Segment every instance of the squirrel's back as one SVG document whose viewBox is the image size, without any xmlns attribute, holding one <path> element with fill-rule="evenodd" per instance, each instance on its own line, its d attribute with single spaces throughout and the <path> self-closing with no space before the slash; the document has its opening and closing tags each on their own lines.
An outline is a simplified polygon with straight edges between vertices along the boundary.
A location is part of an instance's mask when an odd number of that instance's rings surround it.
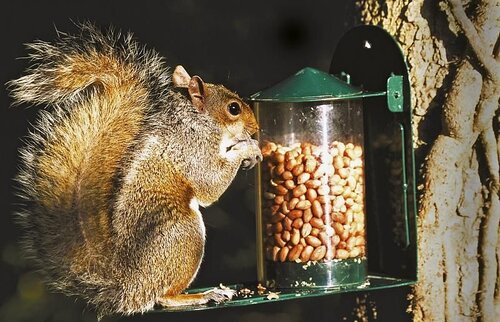
<svg viewBox="0 0 500 322">
<path fill-rule="evenodd" d="M 46 106 L 28 137 L 26 147 L 21 151 L 22 167 L 17 179 L 19 184 L 19 194 L 25 202 L 25 209 L 20 214 L 20 220 L 26 231 L 26 250 L 46 275 L 52 286 L 66 293 L 77 293 L 78 283 L 95 284 L 96 292 L 108 283 L 98 272 L 113 269 L 106 260 L 99 260 L 99 256 L 107 256 L 113 249 L 107 246 L 111 229 L 110 216 L 115 191 L 119 185 L 121 164 L 126 163 L 127 153 L 133 147 L 147 116 L 169 99 L 170 75 L 161 58 L 153 51 L 139 46 L 130 35 L 122 35 L 113 31 L 101 32 L 88 23 L 80 27 L 81 34 L 74 36 L 60 34 L 56 42 L 50 43 L 39 41 L 28 46 L 31 51 L 29 57 L 33 63 L 25 75 L 9 84 L 16 103 L 26 103 Z M 93 285 L 86 285 L 86 290 L 91 290 Z"/>
</svg>

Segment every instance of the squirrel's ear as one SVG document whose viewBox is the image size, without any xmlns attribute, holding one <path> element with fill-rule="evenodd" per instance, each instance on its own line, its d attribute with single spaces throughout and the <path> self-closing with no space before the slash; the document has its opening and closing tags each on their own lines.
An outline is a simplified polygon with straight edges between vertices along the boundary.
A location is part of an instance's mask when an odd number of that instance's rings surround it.
<svg viewBox="0 0 500 322">
<path fill-rule="evenodd" d="M 172 75 L 172 79 L 174 86 L 174 87 L 187 88 L 191 79 L 191 77 L 184 68 L 183 66 L 179 65 L 177 65 Z"/>
<path fill-rule="evenodd" d="M 181 65 L 177 65 L 172 75 L 172 80 L 175 88 L 187 88 L 193 104 L 200 112 L 204 110 L 205 96 L 205 89 L 203 80 L 199 76 L 195 76 L 191 77 Z"/>
<path fill-rule="evenodd" d="M 205 101 L 205 86 L 203 80 L 198 76 L 193 76 L 190 80 L 188 86 L 188 91 L 190 95 L 193 104 L 201 113 L 204 109 Z"/>
</svg>

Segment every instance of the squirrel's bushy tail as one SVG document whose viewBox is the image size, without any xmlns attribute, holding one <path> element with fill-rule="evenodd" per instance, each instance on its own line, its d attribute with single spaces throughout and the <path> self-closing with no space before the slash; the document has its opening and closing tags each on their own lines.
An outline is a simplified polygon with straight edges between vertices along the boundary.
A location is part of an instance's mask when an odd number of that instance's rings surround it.
<svg viewBox="0 0 500 322">
<path fill-rule="evenodd" d="M 139 80 L 148 88 L 148 92 L 159 98 L 163 95 L 170 83 L 170 76 L 162 60 L 154 51 L 146 49 L 133 40 L 132 34 L 122 34 L 109 29 L 105 34 L 89 22 L 77 25 L 81 33 L 74 35 L 58 32 L 58 39 L 54 42 L 37 41 L 26 45 L 30 52 L 28 57 L 33 63 L 24 76 L 8 83 L 15 103 L 46 104 L 53 104 L 70 103 L 84 98 L 86 90 L 90 88 L 99 88 L 110 89 L 121 86 L 128 81 Z"/>
<path fill-rule="evenodd" d="M 99 270 L 111 270 L 109 263 L 113 249 L 109 247 L 111 218 L 113 197 L 120 166 L 142 128 L 145 116 L 168 99 L 170 80 L 169 73 L 162 60 L 155 52 L 139 46 L 129 34 L 123 35 L 112 31 L 100 32 L 92 24 L 81 24 L 77 35 L 58 34 L 58 39 L 52 43 L 38 41 L 28 46 L 33 64 L 21 78 L 9 82 L 9 86 L 15 103 L 23 103 L 48 105 L 48 109 L 42 111 L 21 152 L 21 169 L 17 179 L 19 186 L 18 192 L 25 202 L 25 209 L 20 214 L 19 219 L 25 230 L 26 249 L 47 277 L 49 284 L 66 293 L 74 293 L 95 301 L 108 283 Z"/>
</svg>

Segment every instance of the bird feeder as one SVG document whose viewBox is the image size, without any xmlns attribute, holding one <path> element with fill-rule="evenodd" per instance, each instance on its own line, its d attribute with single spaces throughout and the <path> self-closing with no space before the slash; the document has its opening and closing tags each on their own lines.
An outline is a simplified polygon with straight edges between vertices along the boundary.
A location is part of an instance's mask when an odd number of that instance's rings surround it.
<svg viewBox="0 0 500 322">
<path fill-rule="evenodd" d="M 409 87 L 406 66 L 398 46 L 386 32 L 376 27 L 359 27 L 346 34 L 338 46 L 329 73 L 308 67 L 304 68 L 282 81 L 255 94 L 250 97 L 261 129 L 258 138 L 264 158 L 257 171 L 257 219 L 258 279 L 267 286 L 282 289 L 359 288 L 370 286 L 370 273 L 398 276 L 400 272 L 414 274 L 416 263 L 414 224 L 415 206 L 414 175 Z"/>
</svg>

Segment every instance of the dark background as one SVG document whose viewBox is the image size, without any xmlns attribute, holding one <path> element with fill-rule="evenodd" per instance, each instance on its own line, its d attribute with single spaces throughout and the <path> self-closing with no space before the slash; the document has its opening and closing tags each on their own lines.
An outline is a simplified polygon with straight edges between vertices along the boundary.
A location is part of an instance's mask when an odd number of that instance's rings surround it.
<svg viewBox="0 0 500 322">
<path fill-rule="evenodd" d="M 90 20 L 103 27 L 112 26 L 123 31 L 132 31 L 140 42 L 154 48 L 166 57 L 170 67 L 181 63 L 191 75 L 199 75 L 207 82 L 223 84 L 245 97 L 286 77 L 308 65 L 327 72 L 337 41 L 348 29 L 357 24 L 356 17 L 357 13 L 352 1 L 317 1 L 310 3 L 302 1 L 140 1 L 92 1 L 79 2 L 59 1 L 14 1 L 0 4 L 0 31 L 1 35 L 0 68 L 1 157 L 0 274 L 0 321 L 95 321 L 95 314 L 80 301 L 48 292 L 20 255 L 17 243 L 20 233 L 13 216 L 16 206 L 12 179 L 16 172 L 18 161 L 17 151 L 36 116 L 36 108 L 19 107 L 11 108 L 5 82 L 18 77 L 30 62 L 19 58 L 27 55 L 23 45 L 36 39 L 51 40 L 56 36 L 56 29 L 65 32 L 75 31 L 74 21 Z M 239 308 L 229 308 L 198 312 L 172 313 L 151 313 L 130 318 L 110 318 L 104 320 L 137 321 L 343 321 L 364 320 L 358 315 L 359 307 L 365 307 L 365 319 L 381 321 L 403 321 L 411 319 L 406 313 L 408 288 L 401 288 L 392 290 L 304 299 Z M 255 280 L 255 228 L 253 198 L 254 172 L 239 173 L 234 183 L 217 204 L 203 211 L 208 225 L 208 238 L 205 258 L 194 286 L 204 286 L 235 283 Z"/>
</svg>

